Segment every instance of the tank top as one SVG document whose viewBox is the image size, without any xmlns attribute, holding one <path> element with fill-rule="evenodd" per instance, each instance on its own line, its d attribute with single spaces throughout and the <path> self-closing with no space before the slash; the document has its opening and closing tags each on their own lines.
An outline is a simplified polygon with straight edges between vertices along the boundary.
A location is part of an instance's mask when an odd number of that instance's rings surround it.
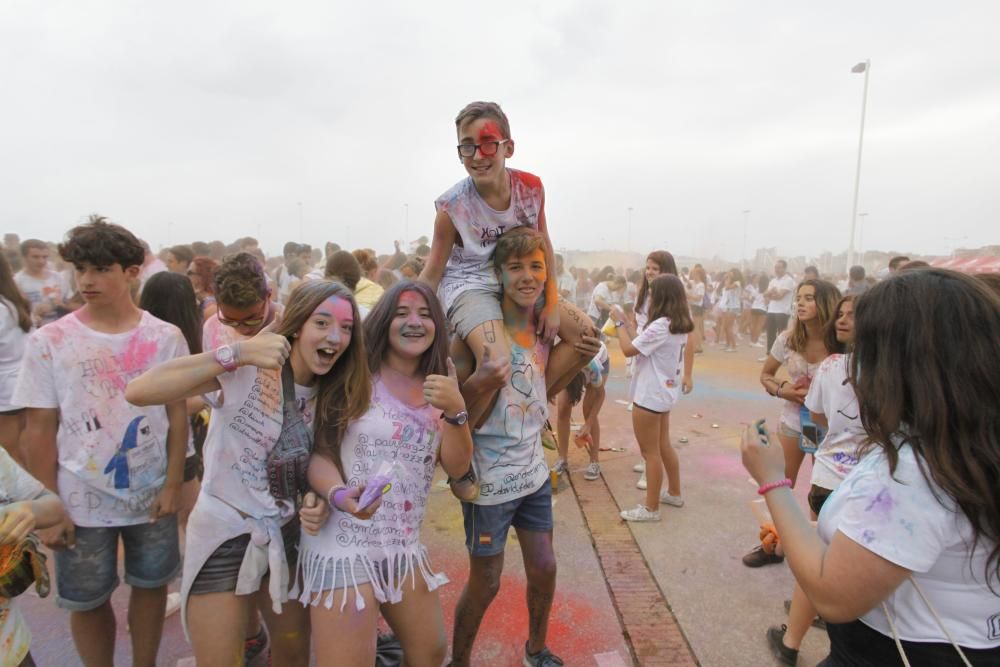
<svg viewBox="0 0 1000 667">
<path fill-rule="evenodd" d="M 318 603 L 325 571 L 343 574 L 348 583 L 352 583 L 356 564 L 365 569 L 378 602 L 396 603 L 402 599 L 403 587 L 418 568 L 430 591 L 449 581 L 444 574 L 432 572 L 426 549 L 420 541 L 420 529 L 424 518 L 442 436 L 439 411 L 428 404 L 415 407 L 396 399 L 384 385 L 381 376 L 374 377 L 372 399 L 367 413 L 347 426 L 340 450 L 346 485 L 353 487 L 363 486 L 383 461 L 396 462 L 397 478 L 392 481 L 392 488 L 383 496 L 381 506 L 369 520 L 360 520 L 348 513 L 335 510 L 316 536 L 301 534 L 296 590 L 300 601 Z M 355 604 L 359 610 L 364 608 L 363 598 L 355 594 Z M 324 604 L 332 604 L 332 593 Z"/>
<path fill-rule="evenodd" d="M 499 293 L 500 287 L 494 272 L 492 259 L 497 239 L 506 231 L 522 226 L 538 229 L 538 217 L 543 207 L 543 188 L 539 178 L 529 173 L 507 168 L 511 184 L 511 198 L 509 207 L 503 211 L 494 210 L 482 199 L 470 176 L 458 183 L 435 200 L 435 208 L 448 214 L 461 241 L 454 244 L 438 289 L 438 294 L 446 313 L 459 294 L 471 288 Z"/>
</svg>

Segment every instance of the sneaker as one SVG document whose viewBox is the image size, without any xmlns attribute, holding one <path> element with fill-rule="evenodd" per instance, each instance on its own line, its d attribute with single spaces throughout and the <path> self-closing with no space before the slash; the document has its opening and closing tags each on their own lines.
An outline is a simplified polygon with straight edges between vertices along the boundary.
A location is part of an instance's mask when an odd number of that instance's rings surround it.
<svg viewBox="0 0 1000 667">
<path fill-rule="evenodd" d="M 268 637 L 266 631 L 262 625 L 259 633 L 254 637 L 245 639 L 244 653 L 245 652 L 244 664 L 248 665 L 268 647 Z"/>
<path fill-rule="evenodd" d="M 823 630 L 826 630 L 826 623 L 820 616 L 816 616 L 811 623 L 812 627 Z M 789 598 L 784 601 L 784 606 L 786 613 L 790 613 L 791 601 Z"/>
<path fill-rule="evenodd" d="M 684 506 L 684 501 L 681 496 L 672 496 L 665 490 L 661 492 L 660 499 L 660 503 L 680 508 Z"/>
<path fill-rule="evenodd" d="M 643 472 L 636 484 L 636 488 L 642 490 L 646 490 L 647 486 L 647 480 L 645 472 Z"/>
<path fill-rule="evenodd" d="M 567 463 L 565 459 L 558 459 L 555 463 L 550 469 L 550 471 L 560 475 L 566 473 L 568 469 Z"/>
<path fill-rule="evenodd" d="M 646 467 L 645 461 L 643 460 L 633 466 L 633 471 L 639 473 L 645 473 Z"/>
<path fill-rule="evenodd" d="M 764 551 L 762 546 L 758 545 L 753 550 L 742 557 L 742 561 L 745 566 L 753 568 L 761 567 L 770 564 L 782 563 L 785 557 L 774 554 L 769 554 Z"/>
<path fill-rule="evenodd" d="M 620 512 L 621 518 L 627 521 L 638 522 L 656 522 L 660 521 L 660 511 L 651 511 L 643 505 L 639 504 L 634 508 L 630 510 L 624 510 Z"/>
<path fill-rule="evenodd" d="M 530 654 L 527 649 L 527 642 L 526 644 L 524 657 L 521 664 L 525 667 L 557 667 L 565 664 L 562 659 L 554 655 L 547 647 L 542 649 L 539 653 L 534 654 Z"/>
<path fill-rule="evenodd" d="M 588 465 L 585 471 L 583 476 L 585 480 L 592 481 L 599 479 L 601 472 L 599 463 L 593 462 Z"/>
<path fill-rule="evenodd" d="M 459 499 L 466 502 L 471 502 L 477 498 L 480 490 L 472 467 L 471 466 L 465 475 L 458 479 L 449 479 L 448 483 L 453 494 Z"/>
<path fill-rule="evenodd" d="M 783 638 L 787 630 L 787 626 L 783 624 L 780 627 L 776 626 L 769 628 L 766 635 L 769 646 L 773 655 L 780 662 L 778 663 L 795 667 L 799 650 L 789 648 L 783 644 Z"/>
<path fill-rule="evenodd" d="M 629 402 L 626 409 L 627 409 L 628 412 L 632 412 L 634 407 L 634 402 Z"/>
<path fill-rule="evenodd" d="M 752 347 L 764 349 L 767 346 L 763 343 L 759 342 L 755 342 L 751 344 Z"/>
<path fill-rule="evenodd" d="M 765 355 L 758 358 L 757 359 L 758 362 L 763 362 L 767 361 L 768 357 L 768 355 Z"/>
</svg>

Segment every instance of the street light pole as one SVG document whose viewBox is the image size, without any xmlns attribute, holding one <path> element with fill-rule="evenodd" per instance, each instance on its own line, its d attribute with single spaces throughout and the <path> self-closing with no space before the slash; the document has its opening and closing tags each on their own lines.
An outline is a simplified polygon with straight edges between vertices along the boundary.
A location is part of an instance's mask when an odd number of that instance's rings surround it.
<svg viewBox="0 0 1000 667">
<path fill-rule="evenodd" d="M 860 263 L 863 267 L 866 253 L 864 241 L 864 234 L 866 218 L 869 214 L 866 212 L 858 214 L 861 219 L 859 234 L 859 245 L 861 257 L 860 259 Z"/>
<path fill-rule="evenodd" d="M 745 279 L 745 275 L 747 268 L 747 261 L 746 257 L 747 251 L 747 245 L 748 223 L 750 210 L 743 210 L 744 222 L 743 248 L 742 255 L 742 271 Z"/>
<path fill-rule="evenodd" d="M 632 215 L 633 209 L 630 205 L 627 210 L 628 210 L 628 217 L 627 240 L 627 251 L 631 253 L 631 243 L 632 221 Z"/>
<path fill-rule="evenodd" d="M 299 236 L 300 242 L 304 242 L 304 220 L 303 216 L 302 201 L 297 202 L 299 221 Z"/>
<path fill-rule="evenodd" d="M 861 167 L 864 130 L 869 76 L 871 65 L 870 59 L 853 66 L 851 73 L 864 73 L 864 84 L 859 139 L 856 170 L 850 241 L 848 249 L 847 270 L 854 264 L 856 226 Z"/>
<path fill-rule="evenodd" d="M 408 203 L 404 203 L 404 246 L 409 243 L 408 220 Z"/>
</svg>

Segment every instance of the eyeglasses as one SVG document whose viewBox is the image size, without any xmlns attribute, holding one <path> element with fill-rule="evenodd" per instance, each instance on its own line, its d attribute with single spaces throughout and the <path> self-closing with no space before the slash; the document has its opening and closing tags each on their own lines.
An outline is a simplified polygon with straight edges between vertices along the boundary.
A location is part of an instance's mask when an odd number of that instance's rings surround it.
<svg viewBox="0 0 1000 667">
<path fill-rule="evenodd" d="M 240 327 L 249 328 L 254 328 L 260 326 L 267 318 L 269 314 L 269 304 L 265 300 L 263 312 L 255 316 L 248 318 L 236 320 L 230 319 L 223 317 L 221 309 L 217 310 L 216 315 L 220 323 L 226 326 L 234 328 Z"/>
<path fill-rule="evenodd" d="M 480 144 L 459 144 L 457 147 L 458 153 L 461 158 L 470 158 L 475 156 L 477 149 L 484 157 L 491 157 L 497 153 L 501 145 L 510 140 L 503 140 L 484 142 Z"/>
</svg>

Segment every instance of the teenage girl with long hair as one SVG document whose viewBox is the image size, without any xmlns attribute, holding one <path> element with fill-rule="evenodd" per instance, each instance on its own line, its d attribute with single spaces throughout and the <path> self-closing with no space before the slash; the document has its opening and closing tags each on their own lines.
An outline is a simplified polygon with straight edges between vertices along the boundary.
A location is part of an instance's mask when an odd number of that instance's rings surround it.
<svg viewBox="0 0 1000 667">
<path fill-rule="evenodd" d="M 329 501 L 334 515 L 317 536 L 303 535 L 297 588 L 301 588 L 301 601 L 310 605 L 315 651 L 319 665 L 370 666 L 375 662 L 377 623 L 381 613 L 401 643 L 407 664 L 416 667 L 439 667 L 446 656 L 446 636 L 438 588 L 448 579 L 433 569 L 420 537 L 435 468 L 439 462 L 449 476 L 458 479 L 470 468 L 473 444 L 455 370 L 448 356 L 447 320 L 432 289 L 424 283 L 405 281 L 390 287 L 365 320 L 365 338 L 370 341 L 369 364 L 374 384 L 370 407 L 363 415 L 349 422 L 340 441 L 325 441 L 312 456 L 309 472 L 310 486 Z M 389 471 L 388 488 L 377 511 L 351 506 L 343 501 L 349 489 L 366 488 L 380 472 Z"/>
<path fill-rule="evenodd" d="M 348 422 L 361 416 L 368 408 L 371 386 L 363 335 L 354 326 L 361 321 L 352 295 L 340 283 L 313 281 L 300 285 L 291 295 L 281 323 L 217 349 L 162 364 L 130 383 L 125 396 L 131 403 L 157 404 L 203 394 L 210 395 L 214 410 L 205 443 L 205 471 L 200 494 L 189 519 L 182 585 L 182 618 L 200 665 L 243 664 L 246 630 L 257 599 L 270 635 L 274 665 L 306 666 L 309 660 L 309 615 L 299 604 L 287 604 L 289 579 L 295 569 L 300 530 L 316 533 L 328 517 L 328 505 L 307 489 L 306 473 L 314 435 L 318 443 L 339 442 Z M 357 488 L 345 499 L 361 495 Z"/>
<path fill-rule="evenodd" d="M 701 264 L 696 264 L 690 272 L 686 287 L 686 294 L 690 307 L 690 311 L 694 324 L 694 343 L 695 353 L 702 353 L 705 334 L 704 329 L 705 297 L 709 288 L 707 275 Z"/>
<path fill-rule="evenodd" d="M 832 324 L 836 317 L 840 293 L 835 286 L 826 281 L 809 279 L 799 284 L 794 297 L 795 310 L 789 328 L 779 333 L 761 371 L 760 381 L 766 392 L 782 400 L 782 412 L 779 419 L 778 437 L 785 459 L 785 473 L 794 485 L 805 454 L 801 447 L 801 410 L 812 379 L 821 362 L 831 354 L 842 351 L 842 346 L 837 340 Z M 782 555 L 767 553 L 759 546 L 743 557 L 744 565 L 754 567 L 783 561 Z M 786 369 L 788 380 L 775 377 L 782 366 Z"/>
<path fill-rule="evenodd" d="M 824 504 L 816 529 L 810 524 L 790 490 L 781 453 L 766 444 L 753 426 L 745 430 L 741 449 L 745 466 L 760 486 L 797 582 L 827 623 L 831 653 L 821 665 L 902 665 L 905 657 L 911 665 L 996 665 L 1000 644 L 997 612 L 1000 607 L 1000 383 L 996 381 L 997 351 L 1000 347 L 1000 298 L 974 278 L 951 271 L 930 268 L 900 273 L 874 286 L 855 301 L 855 340 L 849 376 L 857 397 L 859 418 L 867 436 L 862 459 Z"/>
<path fill-rule="evenodd" d="M 14 280 L 10 265 L 5 253 L 0 253 L 0 445 L 10 454 L 14 461 L 23 467 L 26 463 L 19 444 L 20 435 L 24 426 L 24 410 L 10 402 L 17 379 L 27 335 L 33 328 L 30 304 L 18 288 Z"/>
<path fill-rule="evenodd" d="M 639 357 L 630 383 L 629 396 L 634 405 L 632 416 L 634 432 L 646 465 L 647 486 L 645 503 L 621 513 L 623 518 L 630 521 L 658 521 L 660 502 L 682 507 L 679 461 L 669 439 L 669 414 L 681 391 L 688 393 L 691 387 L 690 377 L 683 374 L 687 336 L 694 328 L 683 284 L 676 275 L 664 274 L 650 282 L 649 320 L 646 326 L 638 336 L 619 306 L 612 309 L 620 347 L 627 357 Z M 668 488 L 661 494 L 665 467 Z"/>
<path fill-rule="evenodd" d="M 719 326 L 726 343 L 725 352 L 736 352 L 736 323 L 741 311 L 742 289 L 742 276 L 739 270 L 734 268 L 725 273 L 720 285 L 720 294 L 719 307 L 720 317 Z"/>
</svg>

